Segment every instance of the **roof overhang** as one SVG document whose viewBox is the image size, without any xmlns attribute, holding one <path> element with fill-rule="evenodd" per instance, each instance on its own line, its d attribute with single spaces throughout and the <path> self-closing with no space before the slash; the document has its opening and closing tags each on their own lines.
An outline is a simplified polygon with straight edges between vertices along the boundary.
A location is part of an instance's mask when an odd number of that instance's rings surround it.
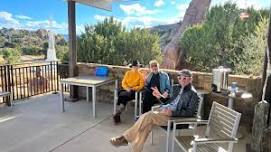
<svg viewBox="0 0 271 152">
<path fill-rule="evenodd" d="M 127 1 L 129 0 L 69 0 L 72 1 L 83 4 L 87 5 L 101 9 L 109 11 L 112 11 L 112 3 L 114 2 Z"/>
</svg>

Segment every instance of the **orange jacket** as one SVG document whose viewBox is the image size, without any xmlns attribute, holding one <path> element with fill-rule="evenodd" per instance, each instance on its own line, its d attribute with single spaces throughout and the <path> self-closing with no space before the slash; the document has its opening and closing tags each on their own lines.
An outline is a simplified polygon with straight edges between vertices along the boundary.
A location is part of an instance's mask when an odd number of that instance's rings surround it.
<svg viewBox="0 0 271 152">
<path fill-rule="evenodd" d="M 135 91 L 140 91 L 144 86 L 144 79 L 142 73 L 138 71 L 130 70 L 126 72 L 122 81 L 122 86 L 124 89 L 128 89 L 129 88 Z"/>
</svg>

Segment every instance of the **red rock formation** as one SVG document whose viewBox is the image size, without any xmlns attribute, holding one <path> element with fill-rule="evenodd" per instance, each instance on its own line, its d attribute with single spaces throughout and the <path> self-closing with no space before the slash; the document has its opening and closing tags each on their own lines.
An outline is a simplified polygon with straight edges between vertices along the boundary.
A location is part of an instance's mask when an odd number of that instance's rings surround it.
<svg viewBox="0 0 271 152">
<path fill-rule="evenodd" d="M 192 0 L 189 5 L 188 9 L 187 9 L 183 19 L 182 23 L 175 34 L 172 37 L 171 41 L 166 45 L 164 50 L 163 51 L 163 55 L 164 53 L 162 67 L 163 68 L 175 69 L 177 67 L 181 67 L 184 65 L 185 61 L 185 53 L 183 49 L 182 51 L 178 44 L 179 43 L 179 39 L 181 35 L 187 27 L 202 22 L 206 13 L 207 12 L 210 5 L 211 0 Z"/>
</svg>

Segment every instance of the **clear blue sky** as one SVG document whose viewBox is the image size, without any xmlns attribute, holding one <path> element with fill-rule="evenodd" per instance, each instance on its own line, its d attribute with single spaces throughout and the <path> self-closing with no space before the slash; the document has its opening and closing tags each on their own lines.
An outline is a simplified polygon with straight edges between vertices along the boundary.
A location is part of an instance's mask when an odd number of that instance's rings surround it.
<svg viewBox="0 0 271 152">
<path fill-rule="evenodd" d="M 102 20 L 106 17 L 112 16 L 123 23 L 127 28 L 140 27 L 149 27 L 157 25 L 175 23 L 181 20 L 191 0 L 138 0 L 131 2 L 123 2 L 113 3 L 112 12 L 106 11 L 80 4 L 76 4 L 76 13 L 77 33 L 80 34 L 84 29 L 84 25 L 88 24 L 92 25 Z M 0 28 L 4 27 L 9 28 L 16 28 L 32 30 L 36 30 L 40 28 L 49 29 L 49 19 L 51 19 L 53 29 L 56 33 L 67 34 L 68 19 L 67 18 L 67 2 L 64 0 L 1 0 L 0 11 Z M 270 8 L 270 0 L 233 0 L 231 1 L 236 2 L 239 7 L 244 8 L 252 5 L 256 8 Z M 212 5 L 219 4 L 229 0 L 212 0 Z"/>
</svg>

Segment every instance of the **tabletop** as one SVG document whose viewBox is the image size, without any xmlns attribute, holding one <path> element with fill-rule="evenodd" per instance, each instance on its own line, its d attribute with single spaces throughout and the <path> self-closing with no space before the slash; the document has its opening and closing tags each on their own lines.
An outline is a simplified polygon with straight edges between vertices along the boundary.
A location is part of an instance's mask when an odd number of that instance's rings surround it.
<svg viewBox="0 0 271 152">
<path fill-rule="evenodd" d="M 73 77 L 62 79 L 61 78 L 60 83 L 67 83 L 65 84 L 73 83 L 85 85 L 96 85 L 109 81 L 113 81 L 113 79 L 108 77 L 92 76 L 75 76 L 77 77 Z"/>
</svg>

